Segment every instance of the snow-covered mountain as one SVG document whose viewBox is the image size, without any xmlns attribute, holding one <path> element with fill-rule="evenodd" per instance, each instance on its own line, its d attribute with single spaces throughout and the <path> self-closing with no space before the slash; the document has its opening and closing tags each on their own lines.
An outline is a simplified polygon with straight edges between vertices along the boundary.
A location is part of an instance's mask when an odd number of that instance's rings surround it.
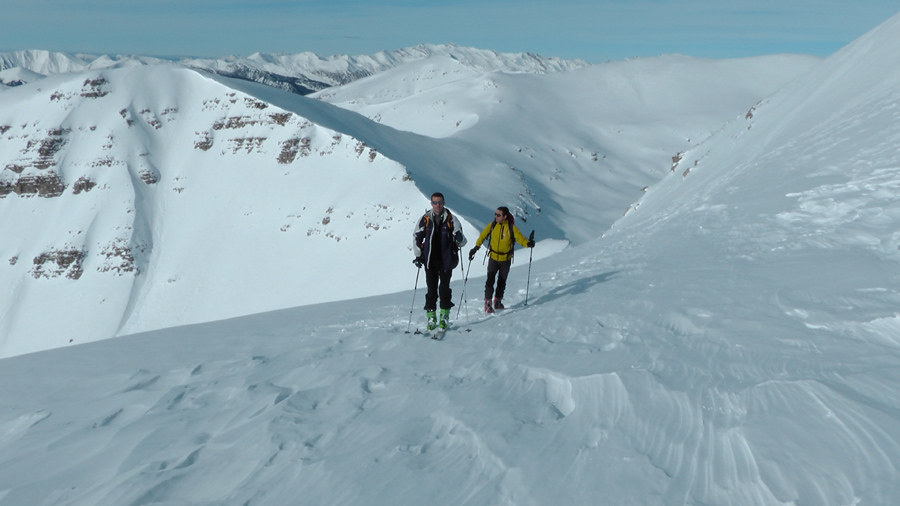
<svg viewBox="0 0 900 506">
<path fill-rule="evenodd" d="M 3 92 L 0 148 L 4 169 L 0 177 L 3 253 L 2 347 L 6 355 L 131 332 L 344 298 L 349 292 L 344 283 L 352 281 L 357 297 L 405 289 L 405 280 L 390 280 L 372 273 L 371 258 L 391 264 L 409 262 L 409 220 L 427 204 L 402 167 L 350 136 L 314 124 L 303 117 L 242 94 L 192 70 L 171 66 L 145 66 L 86 74 L 56 76 Z M 327 110 L 326 104 L 305 99 L 308 105 Z"/>
<path fill-rule="evenodd" d="M 36 79 L 51 75 L 127 66 L 154 65 L 169 62 L 165 60 L 151 57 L 116 55 L 117 56 L 102 55 L 74 54 L 39 50 L 22 50 L 0 53 L 0 71 L 12 69 L 23 69 L 35 74 Z"/>
<path fill-rule="evenodd" d="M 255 83 L 203 74 L 172 64 L 144 65 L 56 75 L 0 94 L 0 237 L 0 281 L 9 288 L 0 295 L 0 357 L 131 333 L 308 304 L 388 293 L 409 288 L 410 228 L 432 191 L 443 190 L 472 238 L 499 204 L 515 209 L 524 230 L 535 229 L 542 242 L 538 257 L 600 235 L 649 185 L 668 173 L 673 155 L 692 146 L 796 75 L 812 59 L 786 56 L 719 63 L 679 57 L 630 62 L 549 75 L 478 72 L 452 59 L 440 57 L 403 66 L 357 88 L 363 101 L 389 82 L 421 81 L 422 72 L 464 73 L 437 86 L 406 88 L 400 100 L 380 105 L 399 129 L 416 119 L 465 118 L 454 135 L 400 130 L 348 110 Z"/>
<path fill-rule="evenodd" d="M 456 193 L 455 200 L 466 199 L 489 207 L 477 215 L 491 211 L 491 201 L 505 202 L 547 235 L 579 243 L 600 236 L 641 194 L 641 189 L 661 179 L 685 150 L 700 143 L 729 121 L 744 116 L 760 97 L 770 94 L 818 60 L 793 54 L 738 60 L 707 60 L 678 56 L 641 59 L 593 66 L 564 73 L 533 75 L 477 72 L 447 59 L 427 59 L 311 96 L 359 113 L 390 127 L 442 139 L 431 157 L 426 153 L 412 161 L 379 144 L 379 150 L 405 164 L 413 175 L 456 173 L 458 165 L 467 168 L 464 177 L 439 182 Z"/>
<path fill-rule="evenodd" d="M 410 299 L 421 301 L 422 290 L 305 307 L 159 331 L 4 359 L 0 372 L 0 505 L 301 504 L 393 505 L 399 502 L 443 505 L 550 504 L 883 505 L 900 503 L 900 330 L 900 251 L 900 14 L 822 62 L 684 155 L 606 235 L 512 270 L 507 314 L 487 317 L 478 312 L 483 267 L 474 265 L 456 327 L 439 343 L 403 331 L 422 325 L 421 311 L 410 314 Z M 416 270 L 408 265 L 403 274 L 412 280 Z"/>
<path fill-rule="evenodd" d="M 9 87 L 19 86 L 24 84 L 30 82 L 43 78 L 44 76 L 20 67 L 15 67 L 0 71 L 0 85 L 4 85 L 0 89 L 0 91 Z"/>
<path fill-rule="evenodd" d="M 530 53 L 499 53 L 494 51 L 450 45 L 423 44 L 418 46 L 392 51 L 384 51 L 371 55 L 348 56 L 340 55 L 324 57 L 308 52 L 297 54 L 272 54 L 256 53 L 246 58 L 231 58 L 214 60 L 192 59 L 183 62 L 186 66 L 213 71 L 224 76 L 242 78 L 302 94 L 344 84 L 413 62 L 439 57 L 450 58 L 469 68 L 481 73 L 495 71 L 511 73 L 541 74 L 566 71 L 589 66 L 587 62 L 580 60 L 564 60 L 553 57 L 544 57 Z"/>
<path fill-rule="evenodd" d="M 45 75 L 139 65 L 156 65 L 167 61 L 176 62 L 187 67 L 204 70 L 225 76 L 257 82 L 302 95 L 330 87 L 342 85 L 407 63 L 441 56 L 453 59 L 479 72 L 501 71 L 508 73 L 526 73 L 537 74 L 565 71 L 590 66 L 587 62 L 580 60 L 566 60 L 527 53 L 499 53 L 494 51 L 450 45 L 423 44 L 418 46 L 391 51 L 384 51 L 371 55 L 337 55 L 325 57 L 308 52 L 296 54 L 279 54 L 255 53 L 247 57 L 203 58 L 174 58 L 169 60 L 135 55 L 101 55 L 73 54 L 35 50 L 0 53 L 0 71 L 15 68 L 25 69 L 40 75 Z"/>
</svg>

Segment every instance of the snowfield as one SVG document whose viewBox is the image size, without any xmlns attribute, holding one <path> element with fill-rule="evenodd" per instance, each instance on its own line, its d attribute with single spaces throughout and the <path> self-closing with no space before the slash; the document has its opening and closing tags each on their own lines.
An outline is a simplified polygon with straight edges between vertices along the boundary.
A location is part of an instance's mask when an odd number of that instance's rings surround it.
<svg viewBox="0 0 900 506">
<path fill-rule="evenodd" d="M 459 314 L 441 343 L 408 332 L 424 325 L 423 290 L 411 291 L 417 273 L 396 239 L 397 265 L 372 256 L 318 251 L 350 266 L 354 259 L 407 285 L 405 290 L 167 328 L 4 358 L 0 368 L 0 505 L 255 505 L 320 504 L 553 505 L 558 504 L 885 505 L 900 501 L 900 15 L 722 119 L 718 127 L 701 122 L 702 108 L 685 123 L 632 114 L 631 142 L 684 140 L 657 175 L 641 161 L 630 164 L 629 183 L 652 179 L 604 229 L 606 207 L 595 213 L 596 238 L 582 237 L 566 226 L 590 205 L 589 188 L 612 194 L 587 168 L 555 189 L 537 183 L 548 146 L 573 146 L 578 133 L 596 134 L 607 120 L 555 127 L 569 112 L 545 120 L 541 145 L 533 123 L 522 124 L 509 90 L 564 89 L 567 75 L 602 73 L 600 69 L 533 77 L 490 74 L 499 88 L 478 92 L 461 81 L 486 79 L 468 74 L 438 86 L 480 97 L 503 97 L 503 104 L 466 100 L 459 117 L 480 116 L 456 134 L 433 136 L 440 128 L 388 110 L 434 103 L 438 87 L 396 85 L 405 95 L 378 102 L 375 87 L 358 80 L 355 104 L 342 89 L 300 101 L 259 86 L 174 69 L 145 71 L 191 82 L 205 100 L 227 92 L 308 121 L 324 139 L 339 132 L 349 145 L 327 156 L 352 160 L 339 170 L 375 172 L 370 193 L 407 206 L 409 227 L 395 226 L 404 237 L 432 187 L 447 188 L 448 204 L 477 229 L 495 204 L 517 202 L 526 228 L 571 246 L 540 255 L 529 266 L 527 250 L 516 255 L 504 313 L 489 317 L 480 312 L 484 267 L 475 260 L 464 291 L 462 271 L 453 283 Z M 261 197 L 246 180 L 251 200 L 225 193 L 219 199 L 237 202 L 237 211 L 215 221 L 204 210 L 230 187 L 194 173 L 211 170 L 201 150 L 172 149 L 168 157 L 191 154 L 197 166 L 181 193 L 140 180 L 140 155 L 115 177 L 131 174 L 137 205 L 168 207 L 185 195 L 184 212 L 147 214 L 197 228 L 176 248 L 154 247 L 143 272 L 197 261 L 178 275 L 217 267 L 195 260 L 189 249 L 207 247 L 230 224 L 237 235 L 241 210 L 266 213 L 285 200 Z M 515 163 L 533 199 L 517 201 L 472 184 L 471 179 L 492 182 L 489 169 L 424 159 L 425 153 L 459 153 L 466 161 L 500 159 L 517 131 L 535 151 L 535 164 Z M 57 200 L 9 193 L 1 202 L 5 259 L 36 238 L 24 233 L 30 214 L 63 220 L 73 213 L 69 186 Z M 174 299 L 189 313 L 192 304 L 221 303 L 223 287 L 205 291 L 207 277 L 192 281 L 196 297 Z M 45 102 L 53 90 L 81 90 L 81 82 L 60 76 L 39 80 Z M 252 248 L 252 234 L 234 250 L 254 259 L 233 267 L 250 270 L 272 257 Z M 325 177 L 313 191 L 339 196 L 357 189 L 345 180 Z M 177 145 L 178 137 L 135 116 L 154 144 Z M 649 61 L 637 82 L 649 83 L 674 60 Z M 375 150 L 377 169 L 348 149 L 359 139 Z M 195 113 L 181 135 L 196 143 L 195 129 L 216 119 Z M 85 267 L 82 279 L 43 279 L 59 290 L 99 274 Z M 3 104 L 35 95 L 22 87 L 0 93 Z M 147 227 L 154 242 L 180 239 L 171 229 Z M 19 278 L 16 297 L 38 290 L 40 279 Z M 155 162 L 161 186 L 172 184 L 167 163 Z M 224 160 L 219 173 L 237 174 L 242 164 Z M 359 275 L 347 275 L 347 294 L 360 289 Z M 307 165 L 282 168 L 286 182 Z M 152 255 L 181 255 L 153 267 Z M 16 116 L 3 142 L 27 120 Z M 66 231 L 44 224 L 35 235 Z M 177 102 L 181 117 L 196 99 Z M 105 79 L 134 79 L 132 69 Z M 213 151 L 228 145 L 213 133 Z M 408 76 L 430 72 L 427 61 Z M 173 88 L 148 85 L 147 95 Z M 76 132 L 78 115 L 65 116 Z M 143 275 L 119 278 L 136 285 Z M 116 227 L 95 225 L 93 235 Z"/>
<path fill-rule="evenodd" d="M 649 185 L 666 175 L 673 156 L 697 143 L 816 61 L 808 57 L 777 56 L 724 62 L 672 57 L 549 74 L 528 74 L 514 64 L 507 73 L 467 66 L 462 80 L 442 79 L 446 85 L 407 88 L 388 107 L 407 111 L 391 117 L 419 117 L 438 125 L 425 102 L 439 100 L 454 104 L 456 114 L 480 117 L 457 134 L 443 137 L 377 121 L 350 110 L 257 83 L 193 71 L 174 64 L 136 65 L 79 73 L 60 73 L 5 91 L 0 98 L 0 153 L 5 171 L 0 172 L 0 236 L 11 238 L 0 245 L 0 283 L 10 288 L 0 294 L 0 356 L 8 356 L 146 331 L 322 302 L 351 299 L 410 289 L 411 230 L 432 192 L 441 190 L 473 240 L 495 207 L 506 204 L 517 214 L 520 228 L 536 230 L 538 259 L 601 235 Z M 387 82 L 418 80 L 423 68 L 459 71 L 461 62 L 440 56 L 387 72 Z M 630 113 L 595 105 L 594 82 L 601 78 L 621 85 L 603 92 L 631 105 L 641 122 L 622 131 Z M 365 101 L 386 81 L 372 78 L 356 88 Z M 683 90 L 678 101 L 659 107 L 676 89 Z M 653 67 L 659 67 L 658 81 L 645 78 Z"/>
<path fill-rule="evenodd" d="M 301 117 L 236 92 L 192 70 L 169 66 L 120 69 L 92 77 L 60 75 L 4 92 L 3 100 L 20 106 L 6 111 L 3 145 L 5 158 L 2 236 L 4 265 L 1 276 L 11 291 L 4 294 L 3 351 L 8 355 L 141 331 L 343 298 L 348 292 L 334 272 L 354 281 L 356 297 L 406 289 L 399 280 L 375 285 L 366 254 L 394 264 L 408 263 L 409 222 L 426 201 L 400 165 L 379 155 L 361 141 L 314 124 Z M 119 93 L 120 87 L 136 93 Z"/>
</svg>

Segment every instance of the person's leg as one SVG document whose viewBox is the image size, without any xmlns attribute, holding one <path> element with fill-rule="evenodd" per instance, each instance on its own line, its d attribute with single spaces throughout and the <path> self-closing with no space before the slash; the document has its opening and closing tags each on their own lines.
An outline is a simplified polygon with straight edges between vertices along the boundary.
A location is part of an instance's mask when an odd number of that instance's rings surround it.
<svg viewBox="0 0 900 506">
<path fill-rule="evenodd" d="M 438 294 L 439 274 L 438 270 L 425 269 L 425 274 L 427 289 L 424 309 L 427 311 L 435 311 L 437 306 Z"/>
<path fill-rule="evenodd" d="M 499 263 L 495 260 L 489 257 L 488 261 L 487 272 L 487 278 L 485 283 L 484 298 L 484 311 L 487 313 L 493 313 L 494 308 L 491 301 L 493 296 L 495 279 L 499 268 Z"/>
<path fill-rule="evenodd" d="M 505 291 L 507 280 L 511 266 L 511 262 L 509 260 L 498 264 L 498 273 L 497 286 L 495 291 L 493 305 L 495 309 L 503 309 L 503 306 L 501 302 L 505 294 Z"/>
<path fill-rule="evenodd" d="M 440 308 L 448 310 L 453 307 L 452 296 L 452 291 L 450 287 L 450 284 L 453 272 L 452 270 L 448 271 L 440 271 L 440 278 L 439 292 L 440 300 Z"/>
<path fill-rule="evenodd" d="M 487 277 L 485 285 L 485 297 L 484 295 L 485 300 L 489 300 L 493 297 L 495 280 L 497 274 L 499 269 L 499 263 L 493 259 L 489 259 L 487 267 Z"/>
</svg>

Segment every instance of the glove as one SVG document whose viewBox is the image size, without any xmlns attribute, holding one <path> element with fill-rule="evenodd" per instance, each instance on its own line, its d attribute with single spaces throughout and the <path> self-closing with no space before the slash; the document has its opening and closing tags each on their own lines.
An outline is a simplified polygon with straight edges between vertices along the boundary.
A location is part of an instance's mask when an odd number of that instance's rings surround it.
<svg viewBox="0 0 900 506">
<path fill-rule="evenodd" d="M 480 248 L 480 246 L 476 246 L 470 250 L 469 253 L 469 260 L 471 261 L 473 260 L 476 253 Z"/>
<path fill-rule="evenodd" d="M 459 244 L 463 242 L 464 237 L 461 231 L 457 231 L 454 236 L 454 239 L 457 244 Z"/>
<path fill-rule="evenodd" d="M 533 240 L 529 240 L 527 243 L 527 247 L 532 248 L 535 246 L 535 241 Z"/>
<path fill-rule="evenodd" d="M 418 268 L 420 268 L 424 265 L 424 261 L 422 257 L 417 257 L 413 260 L 413 264 Z"/>
</svg>

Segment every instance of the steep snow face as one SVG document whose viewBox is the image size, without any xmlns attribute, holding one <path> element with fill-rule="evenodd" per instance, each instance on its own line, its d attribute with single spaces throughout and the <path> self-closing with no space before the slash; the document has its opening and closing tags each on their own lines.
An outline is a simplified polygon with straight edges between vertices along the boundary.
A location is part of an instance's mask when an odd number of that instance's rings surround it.
<svg viewBox="0 0 900 506">
<path fill-rule="evenodd" d="M 409 264 L 412 220 L 428 205 L 401 167 L 356 139 L 322 127 L 183 68 L 154 66 L 54 77 L 4 92 L 0 101 L 0 157 L 4 164 L 0 179 L 0 236 L 5 238 L 0 248 L 0 283 L 7 288 L 0 296 L 0 357 L 138 331 L 343 298 L 407 289 L 409 280 L 380 276 L 371 261 Z"/>
<path fill-rule="evenodd" d="M 778 93 L 766 99 L 706 143 L 684 153 L 668 178 L 652 189 L 616 227 L 627 227 L 630 233 L 645 227 L 675 229 L 671 223 L 738 225 L 749 229 L 735 238 L 749 256 L 757 253 L 788 254 L 792 251 L 829 250 L 855 236 L 854 243 L 844 246 L 863 246 L 887 260 L 898 260 L 894 235 L 880 236 L 893 227 L 892 190 L 900 161 L 898 107 L 900 72 L 896 68 L 900 38 L 890 31 L 900 25 L 900 17 L 896 17 L 819 64 Z M 770 232 L 759 236 L 777 243 L 760 244 L 750 231 L 758 229 Z M 655 225 L 664 209 L 667 222 Z M 711 232 L 707 226 L 701 236 Z"/>
<path fill-rule="evenodd" d="M 581 244 L 602 234 L 641 194 L 641 190 L 663 178 L 683 152 L 699 144 L 727 122 L 744 116 L 750 108 L 820 60 L 791 54 L 747 59 L 718 61 L 676 56 L 644 59 L 599 65 L 568 72 L 534 76 L 478 71 L 450 59 L 431 59 L 406 65 L 347 85 L 318 92 L 314 97 L 357 112 L 388 126 L 443 140 L 432 151 L 453 149 L 433 159 L 420 157 L 427 166 L 406 162 L 401 154 L 392 155 L 405 164 L 416 178 L 419 172 L 461 174 L 449 180 L 457 197 L 509 206 L 543 233 Z M 489 208 L 475 211 L 485 216 Z"/>
<path fill-rule="evenodd" d="M 681 483 L 678 496 L 690 503 L 729 504 L 889 504 L 900 499 L 896 478 L 900 469 L 900 424 L 898 418 L 900 371 L 900 250 L 900 19 L 899 15 L 831 57 L 700 146 L 688 152 L 669 177 L 654 188 L 595 247 L 605 253 L 604 263 L 629 283 L 611 283 L 603 288 L 616 294 L 599 300 L 603 321 L 629 322 L 625 340 L 653 355 L 644 386 L 635 386 L 655 398 L 640 397 L 666 426 L 650 424 L 647 432 L 663 431 L 654 464 Z"/>
</svg>

